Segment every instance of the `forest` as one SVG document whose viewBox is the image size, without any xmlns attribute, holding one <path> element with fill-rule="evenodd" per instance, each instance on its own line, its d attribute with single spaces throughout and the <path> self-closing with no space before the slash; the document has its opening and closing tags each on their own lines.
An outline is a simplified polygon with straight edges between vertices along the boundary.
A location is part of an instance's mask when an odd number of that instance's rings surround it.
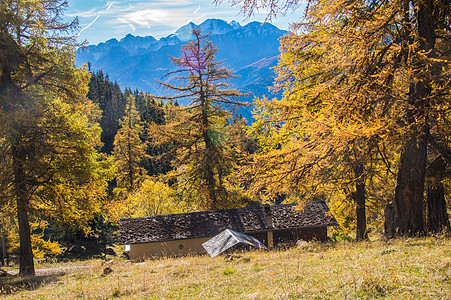
<svg viewBox="0 0 451 300">
<path fill-rule="evenodd" d="M 114 242 L 118 221 L 124 218 L 282 203 L 299 203 L 300 207 L 311 200 L 325 200 L 339 224 L 333 235 L 349 235 L 359 241 L 383 234 L 388 238 L 449 232 L 451 140 L 450 114 L 451 6 L 446 0 L 309 1 L 303 16 L 280 41 L 280 56 L 274 88 L 284 93 L 280 99 L 262 98 L 254 100 L 254 122 L 250 124 L 235 111 L 246 103 L 239 101 L 242 94 L 227 83 L 235 75 L 214 57 L 218 49 L 208 39 L 208 33 L 193 30 L 193 39 L 184 45 L 179 56 L 170 58 L 177 70 L 166 75 L 159 83 L 168 89 L 168 95 L 152 95 L 120 86 L 101 71 L 91 72 L 89 64 L 80 68 L 74 66 L 75 50 L 81 46 L 76 40 L 77 19 L 68 22 L 63 16 L 67 2 L 60 0 L 2 0 L 0 4 L 0 217 L 3 256 L 18 256 L 21 275 L 34 275 L 34 257 L 62 255 L 72 245 L 82 245 L 101 252 Z M 268 20 L 300 5 L 298 0 L 236 0 L 246 15 L 261 7 L 269 10 Z"/>
</svg>

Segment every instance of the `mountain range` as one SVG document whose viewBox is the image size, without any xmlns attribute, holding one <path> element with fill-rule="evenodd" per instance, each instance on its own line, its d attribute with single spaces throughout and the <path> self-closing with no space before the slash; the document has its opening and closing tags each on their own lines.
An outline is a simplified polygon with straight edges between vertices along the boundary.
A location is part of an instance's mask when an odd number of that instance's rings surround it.
<svg viewBox="0 0 451 300">
<path fill-rule="evenodd" d="M 209 34 L 209 38 L 218 49 L 217 60 L 223 60 L 223 64 L 232 70 L 238 77 L 232 80 L 233 88 L 250 94 L 241 100 L 252 102 L 253 97 L 265 94 L 269 95 L 268 87 L 272 86 L 275 74 L 272 68 L 277 64 L 280 44 L 278 39 L 288 32 L 268 23 L 252 22 L 242 27 L 237 21 L 228 22 L 218 19 L 209 19 L 198 25 L 190 23 L 178 29 L 175 33 L 157 40 L 153 36 L 140 37 L 129 34 L 120 40 L 112 39 L 102 43 L 81 48 L 77 50 L 76 63 L 79 66 L 85 63 L 89 63 L 91 71 L 101 70 L 109 75 L 110 80 L 115 81 L 123 88 L 129 87 L 133 90 L 137 89 L 155 95 L 167 95 L 171 92 L 160 86 L 156 79 L 162 80 L 165 74 L 176 68 L 168 56 L 180 57 L 182 45 L 192 39 L 192 29 L 197 28 L 205 34 Z M 250 109 L 246 111 L 241 111 L 246 118 L 250 118 Z"/>
</svg>

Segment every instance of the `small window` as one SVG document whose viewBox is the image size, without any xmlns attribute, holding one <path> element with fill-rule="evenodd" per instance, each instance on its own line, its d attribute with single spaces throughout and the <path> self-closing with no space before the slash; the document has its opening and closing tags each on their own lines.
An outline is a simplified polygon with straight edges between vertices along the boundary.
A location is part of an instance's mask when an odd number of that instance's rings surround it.
<svg viewBox="0 0 451 300">
<path fill-rule="evenodd" d="M 181 250 L 183 250 L 184 246 L 183 244 L 179 244 L 178 248 Z"/>
</svg>

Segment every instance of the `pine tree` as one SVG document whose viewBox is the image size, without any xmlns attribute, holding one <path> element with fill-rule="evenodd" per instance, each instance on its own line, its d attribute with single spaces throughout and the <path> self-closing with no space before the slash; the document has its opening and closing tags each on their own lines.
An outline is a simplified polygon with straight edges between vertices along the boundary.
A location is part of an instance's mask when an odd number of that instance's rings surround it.
<svg viewBox="0 0 451 300">
<path fill-rule="evenodd" d="M 199 30 L 193 30 L 193 41 L 183 46 L 181 58 L 171 58 L 180 69 L 167 75 L 178 75 L 179 85 L 171 83 L 161 83 L 166 87 L 180 94 L 176 96 L 163 98 L 169 100 L 185 98 L 190 102 L 187 107 L 177 107 L 167 110 L 168 124 L 163 126 L 154 126 L 150 133 L 156 145 L 167 144 L 175 154 L 173 164 L 176 169 L 171 175 L 178 178 L 178 183 L 185 189 L 198 190 L 200 206 L 207 209 L 216 209 L 230 205 L 225 184 L 227 178 L 234 166 L 234 158 L 228 140 L 228 128 L 227 119 L 229 115 L 227 108 L 232 109 L 241 103 L 234 99 L 240 95 L 239 91 L 223 88 L 230 86 L 224 81 L 233 76 L 231 72 L 215 60 L 216 49 Z"/>
<path fill-rule="evenodd" d="M 119 120 L 123 117 L 125 112 L 126 98 L 122 92 L 119 85 L 110 81 L 108 75 L 105 75 L 102 71 L 98 71 L 91 74 L 91 78 L 89 84 L 89 89 L 87 97 L 93 101 L 93 102 L 98 104 L 102 112 L 102 117 L 100 121 L 100 124 L 102 128 L 102 141 L 104 145 L 101 149 L 103 153 L 109 154 L 113 151 L 114 143 L 114 139 L 119 128 Z"/>
<path fill-rule="evenodd" d="M 136 105 L 140 118 L 144 125 L 144 127 L 140 135 L 141 140 L 145 142 L 146 146 L 146 156 L 141 159 L 141 164 L 146 170 L 148 175 L 151 176 L 168 173 L 171 169 L 170 160 L 170 155 L 162 159 L 167 149 L 167 145 L 160 145 L 158 146 L 152 145 L 150 137 L 148 133 L 148 125 L 154 124 L 161 125 L 165 124 L 165 113 L 164 106 L 171 106 L 171 102 L 164 102 L 156 99 L 150 95 L 142 92 L 135 91 L 134 94 Z"/>
</svg>

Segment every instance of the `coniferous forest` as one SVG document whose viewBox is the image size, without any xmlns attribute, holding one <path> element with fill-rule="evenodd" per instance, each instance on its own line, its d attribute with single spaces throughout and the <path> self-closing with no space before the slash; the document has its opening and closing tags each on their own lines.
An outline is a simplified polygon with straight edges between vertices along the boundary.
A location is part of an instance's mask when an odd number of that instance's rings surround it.
<svg viewBox="0 0 451 300">
<path fill-rule="evenodd" d="M 21 275 L 35 275 L 33 257 L 64 255 L 74 245 L 79 245 L 97 255 L 115 242 L 118 220 L 125 218 L 281 203 L 299 203 L 300 207 L 311 200 L 324 200 L 341 226 L 333 229 L 333 235 L 349 235 L 359 241 L 368 239 L 370 235 L 384 235 L 389 238 L 451 232 L 448 211 L 450 206 L 451 120 L 450 116 L 451 84 L 450 62 L 451 40 L 450 3 L 444 0 L 354 1 L 310 1 L 302 17 L 280 41 L 281 45 L 274 86 L 281 96 L 277 98 L 262 97 L 254 100 L 254 123 L 248 123 L 236 110 L 248 104 L 239 99 L 245 95 L 229 84 L 235 75 L 216 56 L 218 49 L 208 38 L 207 33 L 196 30 L 177 56 L 170 57 L 176 69 L 160 81 L 169 93 L 153 95 L 117 85 L 102 71 L 91 72 L 89 65 L 75 68 L 75 52 L 81 45 L 76 41 L 77 21 L 63 18 L 66 2 L 61 0 L 5 0 L 0 2 L 0 222 L 2 241 L 2 258 L 18 257 Z M 244 0 L 236 2 L 250 17 L 255 9 L 270 8 L 269 19 L 297 7 L 300 1 L 276 0 Z"/>
</svg>

